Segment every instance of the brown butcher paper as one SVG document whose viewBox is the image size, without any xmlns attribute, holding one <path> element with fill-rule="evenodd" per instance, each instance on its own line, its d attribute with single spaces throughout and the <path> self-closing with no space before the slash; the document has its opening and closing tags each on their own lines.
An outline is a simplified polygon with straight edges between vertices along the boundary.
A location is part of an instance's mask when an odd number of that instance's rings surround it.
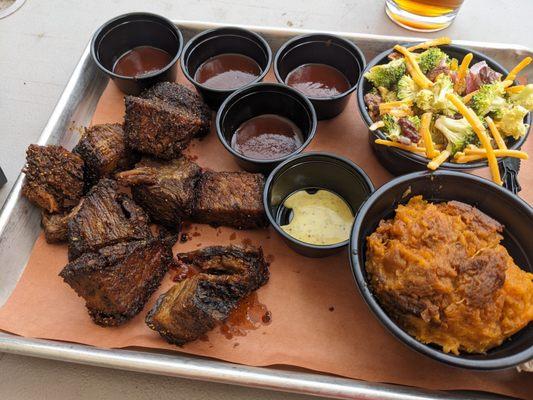
<svg viewBox="0 0 533 400">
<path fill-rule="evenodd" d="M 272 323 L 247 332 L 246 336 L 236 336 L 228 340 L 218 328 L 209 333 L 206 340 L 198 340 L 181 348 L 168 344 L 144 323 L 145 315 L 159 295 L 173 284 L 171 271 L 164 279 L 161 287 L 138 316 L 121 327 L 105 328 L 94 325 L 85 309 L 84 301 L 57 275 L 67 262 L 67 245 L 47 245 L 42 234 L 37 241 L 25 270 L 14 292 L 0 311 L 0 329 L 22 336 L 82 343 L 105 348 L 141 347 L 166 349 L 210 357 L 248 365 L 261 366 L 280 364 L 296 366 L 362 380 L 410 385 L 431 389 L 466 389 L 487 391 L 525 398 L 533 394 L 533 380 L 530 374 L 509 370 L 502 372 L 478 372 L 450 367 L 416 353 L 393 337 L 371 313 L 358 292 L 353 279 L 346 251 L 323 260 L 301 257 L 289 249 L 272 229 L 244 231 L 193 224 L 188 228 L 192 233 L 190 241 L 175 244 L 174 253 L 194 250 L 205 246 L 250 243 L 262 246 L 265 254 L 271 262 L 271 277 L 269 282 L 258 291 L 258 298 L 272 313 Z M 363 168 L 377 187 L 391 178 L 372 153 L 367 138 L 368 132 L 358 113 L 355 96 L 353 94 L 347 109 L 337 118 L 319 123 L 317 135 L 307 150 L 327 151 L 347 157 Z M 235 170 L 239 169 L 212 129 L 207 138 L 192 143 L 186 153 L 195 156 L 202 167 L 218 170 Z M 101 97 L 92 123 L 122 122 L 124 110 L 123 96 L 111 81 Z M 520 195 L 530 203 L 533 198 L 533 171 L 529 161 L 523 162 L 520 180 L 523 189 Z M 523 149 L 533 155 L 533 138 Z M 479 175 L 488 176 L 488 170 L 482 170 Z M 271 73 L 267 80 L 273 81 Z M 186 82 L 181 75 L 179 81 Z"/>
</svg>

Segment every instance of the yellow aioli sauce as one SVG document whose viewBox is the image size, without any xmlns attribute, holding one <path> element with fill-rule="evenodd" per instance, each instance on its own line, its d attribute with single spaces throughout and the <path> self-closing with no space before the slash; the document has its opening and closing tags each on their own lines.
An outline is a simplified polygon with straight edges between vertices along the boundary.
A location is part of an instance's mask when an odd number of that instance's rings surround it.
<svg viewBox="0 0 533 400">
<path fill-rule="evenodd" d="M 354 216 L 346 201 L 339 196 L 327 190 L 319 190 L 313 194 L 309 194 L 306 190 L 301 190 L 290 195 L 283 203 L 286 208 L 292 209 L 293 213 L 293 217 L 289 224 L 280 226 L 285 232 L 296 239 L 310 244 L 321 245 L 328 245 L 340 243 L 348 239 L 354 219 Z"/>
</svg>

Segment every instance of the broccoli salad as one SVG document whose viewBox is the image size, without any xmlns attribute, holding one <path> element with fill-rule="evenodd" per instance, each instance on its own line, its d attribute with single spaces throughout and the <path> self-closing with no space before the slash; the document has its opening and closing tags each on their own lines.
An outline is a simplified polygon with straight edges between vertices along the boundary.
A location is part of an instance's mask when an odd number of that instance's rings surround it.
<svg viewBox="0 0 533 400">
<path fill-rule="evenodd" d="M 371 130 L 379 129 L 386 134 L 386 140 L 377 139 L 375 143 L 399 148 L 424 155 L 429 159 L 428 168 L 435 169 L 446 160 L 461 163 L 487 158 L 495 181 L 496 157 L 510 157 L 528 158 L 526 153 L 506 148 L 506 138 L 518 139 L 526 134 L 528 127 L 523 121 L 527 113 L 533 110 L 533 84 L 523 85 L 514 85 L 515 76 L 532 61 L 528 56 L 505 77 L 495 71 L 484 61 L 471 64 L 473 56 L 470 52 L 461 60 L 452 58 L 437 46 L 451 43 L 450 38 L 440 38 L 408 48 L 396 45 L 388 63 L 374 66 L 364 76 L 374 86 L 363 98 L 373 122 Z"/>
</svg>

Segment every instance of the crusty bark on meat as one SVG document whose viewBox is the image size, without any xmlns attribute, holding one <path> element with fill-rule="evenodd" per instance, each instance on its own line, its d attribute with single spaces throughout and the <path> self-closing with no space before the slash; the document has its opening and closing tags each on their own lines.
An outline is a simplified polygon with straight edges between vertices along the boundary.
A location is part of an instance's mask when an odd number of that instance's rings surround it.
<svg viewBox="0 0 533 400">
<path fill-rule="evenodd" d="M 102 248 L 94 252 L 86 253 L 66 265 L 59 275 L 73 288 L 80 297 L 84 298 L 90 316 L 96 324 L 103 326 L 115 326 L 125 323 L 140 312 L 150 297 L 160 284 L 172 261 L 171 243 L 157 239 L 150 239 L 141 241 L 125 242 Z"/>
<path fill-rule="evenodd" d="M 27 175 L 22 189 L 22 194 L 27 197 L 30 201 L 50 213 L 54 213 L 69 209 L 78 204 L 84 191 L 83 168 L 83 161 L 79 156 L 68 151 L 60 146 L 42 146 L 31 144 L 28 148 L 26 154 L 26 165 L 22 171 Z"/>
<path fill-rule="evenodd" d="M 124 135 L 121 124 L 102 124 L 86 128 L 80 140 L 73 150 L 73 152 L 80 155 L 85 163 L 85 179 L 89 187 L 97 183 L 100 178 L 105 177 L 109 177 L 116 171 L 124 170 L 129 168 L 137 161 L 138 157 L 134 152 L 126 149 Z"/>
<path fill-rule="evenodd" d="M 267 226 L 267 222 L 262 201 L 262 195 L 264 183 L 264 177 L 260 174 L 254 174 L 246 172 L 218 172 L 206 171 L 200 180 L 196 195 L 196 207 L 194 217 L 196 221 L 217 226 L 222 225 L 233 227 L 239 229 L 253 229 Z"/>
<path fill-rule="evenodd" d="M 124 128 L 128 147 L 139 152 L 164 159 L 170 159 L 178 157 L 192 139 L 208 134 L 210 125 L 210 110 L 202 101 L 200 97 L 185 87 L 177 83 L 163 82 L 157 84 L 143 93 L 139 97 L 133 96 L 125 96 L 125 102 L 126 110 Z"/>
<path fill-rule="evenodd" d="M 235 246 L 213 246 L 189 253 L 178 254 L 179 262 L 187 264 L 201 272 L 178 283 L 159 298 L 146 317 L 146 322 L 149 327 L 157 332 L 170 343 L 180 345 L 197 339 L 219 324 L 225 321 L 236 306 L 239 301 L 267 282 L 269 277 L 268 264 L 264 259 L 261 249 L 251 247 L 243 248 Z"/>
<path fill-rule="evenodd" d="M 80 206 L 81 203 L 72 209 L 72 210 L 61 213 L 51 214 L 43 210 L 41 214 L 41 225 L 44 231 L 46 242 L 51 243 L 66 242 L 68 239 L 68 223 L 70 220 L 76 213 Z"/>
<path fill-rule="evenodd" d="M 95 251 L 103 247 L 126 241 L 146 239 L 152 236 L 146 213 L 131 199 L 127 195 L 118 192 L 118 184 L 113 180 L 103 178 L 93 187 L 82 201 L 77 212 L 68 222 L 69 259 L 71 260 L 86 252 Z"/>
<path fill-rule="evenodd" d="M 191 216 L 193 211 L 195 196 L 196 185 L 202 173 L 201 169 L 198 165 L 186 158 L 183 157 L 166 162 L 145 158 L 138 163 L 134 169 L 117 174 L 117 179 L 120 184 L 126 186 L 131 186 L 133 199 L 145 210 L 154 222 L 160 223 L 168 227 L 175 228 L 181 223 L 183 219 Z"/>
</svg>

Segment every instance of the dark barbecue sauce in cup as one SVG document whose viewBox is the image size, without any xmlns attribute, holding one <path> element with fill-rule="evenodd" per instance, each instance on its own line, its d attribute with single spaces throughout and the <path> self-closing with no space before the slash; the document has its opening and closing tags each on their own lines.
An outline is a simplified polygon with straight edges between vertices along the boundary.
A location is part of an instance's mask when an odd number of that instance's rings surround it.
<svg viewBox="0 0 533 400">
<path fill-rule="evenodd" d="M 290 120 L 284 117 L 273 114 L 264 114 L 252 118 L 244 122 L 238 127 L 233 136 L 231 142 L 231 147 L 244 156 L 254 159 L 267 160 L 280 158 L 289 155 L 303 145 L 303 137 L 299 128 Z"/>
<path fill-rule="evenodd" d="M 123 54 L 115 63 L 113 67 L 113 72 L 118 75 L 130 77 L 138 77 L 161 70 L 171 62 L 172 58 L 169 53 L 156 47 L 148 46 L 138 46 Z"/>
<path fill-rule="evenodd" d="M 195 72 L 194 80 L 199 83 L 211 89 L 228 90 L 236 89 L 254 81 L 261 73 L 261 69 L 257 62 L 251 58 L 240 54 L 228 53 L 212 57 L 202 63 Z"/>
<path fill-rule="evenodd" d="M 335 68 L 328 65 L 315 63 L 304 64 L 296 68 L 289 73 L 286 78 L 285 83 L 309 97 L 322 98 L 334 97 L 343 93 L 350 89 L 351 85 L 345 75 Z"/>
</svg>

